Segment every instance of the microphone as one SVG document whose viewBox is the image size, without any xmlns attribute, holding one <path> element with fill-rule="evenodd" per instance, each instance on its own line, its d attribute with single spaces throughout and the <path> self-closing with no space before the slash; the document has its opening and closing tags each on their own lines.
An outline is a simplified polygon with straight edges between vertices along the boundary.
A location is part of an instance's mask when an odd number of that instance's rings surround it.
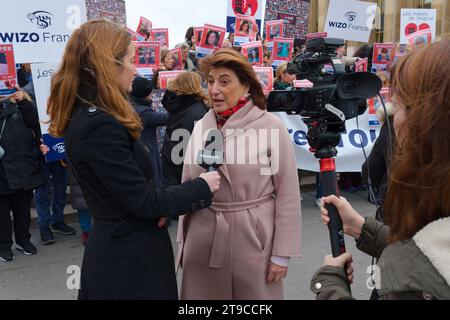
<svg viewBox="0 0 450 320">
<path fill-rule="evenodd" d="M 223 137 L 222 132 L 216 129 L 214 129 L 209 132 L 208 137 L 205 143 L 205 148 L 199 152 L 197 159 L 197 163 L 204 168 L 209 172 L 217 171 L 218 168 L 223 165 L 224 161 L 223 152 Z"/>
</svg>

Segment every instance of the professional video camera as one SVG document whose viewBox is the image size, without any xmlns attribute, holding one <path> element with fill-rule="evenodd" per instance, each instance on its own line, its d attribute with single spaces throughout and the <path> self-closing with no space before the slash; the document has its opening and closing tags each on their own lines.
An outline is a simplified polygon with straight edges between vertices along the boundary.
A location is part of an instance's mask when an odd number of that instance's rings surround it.
<svg viewBox="0 0 450 320">
<path fill-rule="evenodd" d="M 367 108 L 367 100 L 377 95 L 382 87 L 381 81 L 376 75 L 366 72 L 347 72 L 345 64 L 337 54 L 337 49 L 345 44 L 344 40 L 333 38 L 310 39 L 306 44 L 305 51 L 296 56 L 288 65 L 287 70 L 289 74 L 296 74 L 298 80 L 307 79 L 313 83 L 313 87 L 287 91 L 273 91 L 269 94 L 267 109 L 271 112 L 283 112 L 300 115 L 309 129 L 307 137 L 310 147 L 316 158 L 320 160 L 321 182 L 325 196 L 338 195 L 334 159 L 337 155 L 336 146 L 340 143 L 341 136 L 346 130 L 345 121 L 353 118 L 364 113 Z M 326 205 L 330 219 L 329 227 L 332 251 L 333 256 L 336 257 L 345 252 L 345 246 L 342 223 L 335 207 Z M 326 69 L 327 65 L 331 65 L 332 69 Z"/>
</svg>

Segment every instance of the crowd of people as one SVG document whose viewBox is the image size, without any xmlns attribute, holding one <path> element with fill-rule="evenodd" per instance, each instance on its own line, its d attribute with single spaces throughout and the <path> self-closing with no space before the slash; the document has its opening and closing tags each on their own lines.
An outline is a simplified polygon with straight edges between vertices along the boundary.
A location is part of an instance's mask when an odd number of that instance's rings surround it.
<svg viewBox="0 0 450 320">
<path fill-rule="evenodd" d="M 151 80 L 140 76 L 136 68 L 135 48 L 127 29 L 103 19 L 89 21 L 75 31 L 69 41 L 60 67 L 53 77 L 48 106 L 50 121 L 49 134 L 65 138 L 67 160 L 47 163 L 44 157 L 50 150 L 42 141 L 29 67 L 23 65 L 18 75 L 19 85 L 16 94 L 0 99 L 0 260 L 13 261 L 13 229 L 16 249 L 27 255 L 37 254 L 37 249 L 30 240 L 30 208 L 33 195 L 37 210 L 41 244 L 48 245 L 55 242 L 54 232 L 72 236 L 76 230 L 64 222 L 67 184 L 71 185 L 71 204 L 78 213 L 85 248 L 79 299 L 269 299 L 283 299 L 283 280 L 288 272 L 290 259 L 301 256 L 301 200 L 293 143 L 283 123 L 266 110 L 266 96 L 253 68 L 237 47 L 219 48 L 211 55 L 198 60 L 193 54 L 196 40 L 191 27 L 186 34 L 186 42 L 180 45 L 185 72 L 169 83 L 161 102 L 162 111 L 154 108 L 151 94 L 159 88 L 158 73 L 174 69 L 174 55 L 167 47 L 161 50 L 161 64 Z M 318 182 L 317 194 L 324 224 L 331 222 L 323 203 L 335 205 L 343 222 L 344 232 L 355 238 L 359 249 L 378 259 L 380 268 L 398 278 L 382 275 L 383 288 L 373 293 L 376 299 L 450 299 L 450 275 L 446 264 L 450 259 L 448 233 L 450 214 L 449 135 L 450 108 L 446 94 L 450 88 L 449 65 L 441 66 L 440 59 L 450 48 L 450 39 L 445 37 L 433 44 L 415 49 L 393 65 L 391 83 L 394 101 L 387 109 L 396 111 L 383 116 L 382 134 L 362 171 L 371 185 L 372 198 L 380 209 L 374 218 L 362 218 L 344 198 L 324 197 Z M 311 288 L 319 299 L 352 299 L 347 285 L 353 281 L 352 256 L 347 253 L 337 257 L 327 256 L 323 267 L 312 277 Z M 237 145 L 237 152 L 246 156 L 258 155 L 257 163 L 249 165 L 227 163 L 233 155 L 228 147 L 236 137 L 228 129 L 276 130 L 280 140 L 275 144 L 252 146 L 245 142 Z M 293 90 L 296 75 L 289 74 L 285 63 L 274 69 L 276 90 Z M 178 255 L 175 262 L 167 227 L 178 219 Z M 364 45 L 353 58 L 341 57 L 345 64 L 354 64 L 361 58 L 371 58 L 373 48 Z M 204 155 L 210 141 L 223 144 L 210 157 Z M 183 268 L 179 297 L 174 266 Z M 167 127 L 161 147 L 158 142 L 158 127 Z M 271 66 L 270 51 L 264 46 L 264 64 Z M 216 161 L 204 164 L 205 158 Z M 180 132 L 189 134 L 187 141 Z"/>
<path fill-rule="evenodd" d="M 305 38 L 307 33 L 307 26 L 308 28 L 307 17 L 309 16 L 310 8 L 310 1 L 296 0 L 285 0 L 281 1 L 267 1 L 265 13 L 265 20 L 268 21 L 283 20 L 283 15 L 289 16 L 293 23 L 287 23 L 283 26 L 285 27 L 284 33 L 286 37 L 299 38 Z"/>
</svg>

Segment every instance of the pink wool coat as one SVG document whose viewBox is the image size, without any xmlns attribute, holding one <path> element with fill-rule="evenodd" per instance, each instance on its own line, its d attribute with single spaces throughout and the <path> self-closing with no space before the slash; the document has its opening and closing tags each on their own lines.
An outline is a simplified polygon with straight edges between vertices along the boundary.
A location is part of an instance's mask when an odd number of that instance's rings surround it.
<svg viewBox="0 0 450 320">
<path fill-rule="evenodd" d="M 268 284 L 266 280 L 271 256 L 292 257 L 299 257 L 301 253 L 301 221 L 300 192 L 292 140 L 281 120 L 249 102 L 226 122 L 221 130 L 224 137 L 224 152 L 225 164 L 218 169 L 222 179 L 219 191 L 215 194 L 212 206 L 180 219 L 178 233 L 179 249 L 177 265 L 181 262 L 183 270 L 181 292 L 181 299 L 219 299 L 225 300 L 236 299 L 283 299 L 283 286 L 282 282 Z M 208 130 L 217 128 L 215 113 L 211 110 L 196 125 L 187 149 L 183 174 L 183 182 L 199 176 L 206 170 L 195 163 L 198 153 L 204 146 Z"/>
</svg>

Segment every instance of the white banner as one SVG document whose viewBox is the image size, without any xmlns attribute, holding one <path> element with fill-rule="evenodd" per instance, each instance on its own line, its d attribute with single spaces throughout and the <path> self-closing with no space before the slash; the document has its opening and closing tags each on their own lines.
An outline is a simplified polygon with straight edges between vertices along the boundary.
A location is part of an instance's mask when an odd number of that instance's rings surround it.
<svg viewBox="0 0 450 320">
<path fill-rule="evenodd" d="M 336 160 L 336 172 L 361 172 L 361 167 L 365 160 L 363 147 L 368 157 L 372 149 L 374 143 L 379 134 L 381 127 L 368 127 L 368 112 L 358 118 L 359 129 L 355 118 L 346 122 L 347 133 L 342 134 L 341 144 L 337 147 L 338 153 Z M 287 128 L 290 135 L 293 139 L 298 169 L 320 172 L 319 162 L 309 150 L 310 147 L 306 138 L 308 131 L 307 127 L 302 120 L 300 116 L 287 115 L 286 113 L 275 113 L 284 123 Z"/>
<path fill-rule="evenodd" d="M 325 31 L 328 35 L 328 37 L 341 38 L 353 41 L 368 42 L 372 30 L 377 9 L 377 4 L 367 2 L 351 0 L 330 0 L 327 17 L 325 25 Z"/>
<path fill-rule="evenodd" d="M 17 0 L 13 1 L 6 1 L 2 6 L 2 11 L 3 15 L 0 21 L 0 44 L 14 44 L 15 57 L 16 63 L 51 62 L 59 62 L 62 56 L 68 40 L 73 31 L 86 21 L 86 9 L 85 0 L 44 0 L 34 1 Z"/>
<path fill-rule="evenodd" d="M 408 44 L 407 36 L 420 30 L 431 29 L 432 37 L 432 41 L 434 41 L 436 36 L 436 9 L 401 9 L 401 15 L 400 38 L 400 44 Z"/>
</svg>

